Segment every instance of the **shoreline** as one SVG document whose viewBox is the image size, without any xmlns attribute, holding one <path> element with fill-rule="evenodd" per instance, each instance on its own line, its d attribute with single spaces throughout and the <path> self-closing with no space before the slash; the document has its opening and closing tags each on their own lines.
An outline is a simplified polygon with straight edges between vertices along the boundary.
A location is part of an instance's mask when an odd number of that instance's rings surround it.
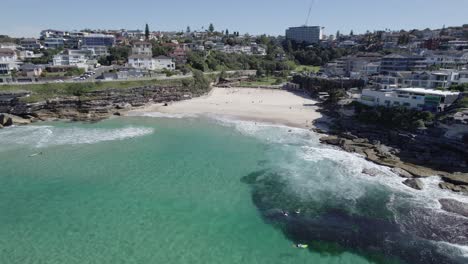
<svg viewBox="0 0 468 264">
<path fill-rule="evenodd" d="M 320 113 L 321 108 L 316 101 L 305 95 L 283 90 L 259 88 L 218 88 L 214 87 L 208 94 L 193 99 L 176 102 L 167 105 L 161 104 L 153 104 L 129 111 L 128 116 L 143 114 L 158 113 L 170 115 L 219 115 L 245 121 L 260 122 L 310 130 L 321 135 L 321 143 L 334 146 L 344 151 L 359 154 L 367 160 L 379 165 L 391 168 L 402 180 L 406 179 L 405 184 L 417 190 L 425 187 L 419 184 L 418 178 L 437 176 L 442 178 L 439 188 L 449 190 L 464 195 L 468 195 L 468 177 L 466 173 L 458 173 L 439 170 L 399 159 L 398 152 L 379 141 L 366 139 L 343 131 L 330 129 L 320 129 L 320 124 L 334 125 L 334 120 L 330 117 Z M 371 177 L 373 172 L 367 172 Z"/>
<path fill-rule="evenodd" d="M 233 117 L 241 120 L 263 122 L 278 124 L 299 128 L 309 129 L 314 127 L 313 122 L 318 119 L 325 117 L 318 112 L 318 102 L 305 95 L 299 95 L 288 91 L 276 89 L 254 88 L 217 88 L 215 87 L 206 95 L 188 100 L 170 103 L 166 106 L 163 104 L 154 104 L 129 111 L 130 115 L 137 113 L 149 113 L 153 112 L 167 114 L 186 114 L 203 115 L 212 114 Z"/>
<path fill-rule="evenodd" d="M 338 122 L 329 115 L 323 113 L 323 109 L 317 101 L 304 94 L 300 93 L 277 89 L 255 88 L 219 88 L 215 87 L 207 93 L 191 94 L 183 90 L 166 88 L 150 90 L 155 93 L 152 99 L 131 95 L 128 100 L 124 100 L 127 94 L 112 96 L 110 102 L 97 100 L 88 102 L 85 109 L 75 108 L 71 103 L 83 106 L 78 99 L 64 100 L 51 106 L 54 111 L 41 115 L 44 107 L 32 108 L 28 110 L 28 119 L 12 117 L 18 125 L 43 120 L 55 120 L 88 121 L 93 122 L 109 118 L 113 116 L 135 116 L 156 113 L 171 115 L 216 115 L 246 121 L 265 123 L 309 130 L 317 133 L 322 136 L 321 140 L 323 144 L 333 145 L 347 152 L 357 153 L 373 163 L 395 169 L 398 175 L 411 180 L 413 186 L 417 178 L 436 176 L 442 177 L 440 188 L 450 190 L 455 192 L 468 194 L 468 174 L 450 172 L 399 159 L 399 146 L 391 147 L 379 138 L 375 140 L 361 135 L 368 130 L 359 131 L 359 124 L 353 124 L 351 128 L 337 129 L 323 129 L 322 124 L 329 126 Z M 147 89 L 134 89 L 142 94 Z M 168 93 L 176 91 L 176 95 Z M 378 135 L 385 131 L 377 131 Z M 349 129 L 355 132 L 351 134 Z"/>
</svg>

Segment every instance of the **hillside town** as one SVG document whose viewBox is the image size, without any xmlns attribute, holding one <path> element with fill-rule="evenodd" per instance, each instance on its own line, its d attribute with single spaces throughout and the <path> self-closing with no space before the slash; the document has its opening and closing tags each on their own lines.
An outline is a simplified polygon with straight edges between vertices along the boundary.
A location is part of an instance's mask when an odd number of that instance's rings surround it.
<svg viewBox="0 0 468 264">
<path fill-rule="evenodd" d="M 40 32 L 38 38 L 12 38 L 0 35 L 0 84 L 11 84 L 113 81 L 184 77 L 194 69 L 207 73 L 214 72 L 223 73 L 234 70 L 254 70 L 256 74 L 250 75 L 244 84 L 255 85 L 279 85 L 311 90 L 304 83 L 304 78 L 331 82 L 350 83 L 359 90 L 349 98 L 369 106 L 401 107 L 436 112 L 442 112 L 455 102 L 464 101 L 462 95 L 468 85 L 468 25 L 435 29 L 367 32 L 363 34 L 343 34 L 338 31 L 335 35 L 325 35 L 323 27 L 317 26 L 292 27 L 285 30 L 285 36 L 276 37 L 263 35 L 254 36 L 226 30 L 217 31 L 211 23 L 206 31 L 192 31 L 189 26 L 185 31 L 175 32 L 151 31 L 147 23 L 144 30 L 94 30 L 68 31 L 47 29 Z M 332 92 L 322 86 L 314 93 L 328 99 Z"/>
</svg>

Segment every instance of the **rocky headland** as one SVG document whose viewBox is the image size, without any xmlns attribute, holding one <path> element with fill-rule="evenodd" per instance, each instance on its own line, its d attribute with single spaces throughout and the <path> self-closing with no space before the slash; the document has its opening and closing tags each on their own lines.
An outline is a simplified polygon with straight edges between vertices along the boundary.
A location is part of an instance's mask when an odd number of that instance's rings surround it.
<svg viewBox="0 0 468 264">
<path fill-rule="evenodd" d="M 14 125 L 22 125 L 37 121 L 44 120 L 64 119 L 75 121 L 96 121 L 101 120 L 113 115 L 120 115 L 129 110 L 144 106 L 151 103 L 164 103 L 184 100 L 203 95 L 207 91 L 180 87 L 143 86 L 129 89 L 108 89 L 88 92 L 80 96 L 72 96 L 60 97 L 34 102 L 28 102 L 28 98 L 32 92 L 0 92 L 0 123 L 0 127 Z"/>
<path fill-rule="evenodd" d="M 329 134 L 319 139 L 323 143 L 337 146 L 346 151 L 360 154 L 368 160 L 381 165 L 391 167 L 393 172 L 406 179 L 402 183 L 418 190 L 424 188 L 423 184 L 416 179 L 433 176 L 440 176 L 442 180 L 438 186 L 443 189 L 448 189 L 468 196 L 468 145 L 461 140 L 450 139 L 443 136 L 444 131 L 434 130 L 415 132 L 392 130 L 374 125 L 362 124 L 350 117 L 333 118 L 330 128 L 326 132 L 320 129 L 314 131 Z"/>
</svg>

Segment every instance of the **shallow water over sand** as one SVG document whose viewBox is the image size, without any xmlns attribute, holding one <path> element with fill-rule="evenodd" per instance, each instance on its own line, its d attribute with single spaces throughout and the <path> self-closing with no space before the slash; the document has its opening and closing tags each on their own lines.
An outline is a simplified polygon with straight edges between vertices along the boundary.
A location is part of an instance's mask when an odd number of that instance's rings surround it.
<svg viewBox="0 0 468 264">
<path fill-rule="evenodd" d="M 367 162 L 360 157 L 318 144 L 318 135 L 302 130 L 250 122 L 192 117 L 170 119 L 159 116 L 117 118 L 94 124 L 64 123 L 51 123 L 0 130 L 0 137 L 4 143 L 0 147 L 1 172 L 0 177 L 0 263 L 358 263 L 468 263 L 463 248 L 453 245 L 467 242 L 458 235 L 444 233 L 429 225 L 440 212 L 436 199 L 454 195 L 437 189 L 435 179 L 426 179 L 427 190 L 417 193 L 401 185 L 401 180 L 386 169 Z M 379 168 L 383 173 L 374 179 L 361 174 L 362 168 Z M 309 243 L 309 250 L 294 249 L 293 243 Z M 28 157 L 35 153 L 43 153 L 33 157 Z M 288 211 L 287 218 L 282 211 Z"/>
</svg>

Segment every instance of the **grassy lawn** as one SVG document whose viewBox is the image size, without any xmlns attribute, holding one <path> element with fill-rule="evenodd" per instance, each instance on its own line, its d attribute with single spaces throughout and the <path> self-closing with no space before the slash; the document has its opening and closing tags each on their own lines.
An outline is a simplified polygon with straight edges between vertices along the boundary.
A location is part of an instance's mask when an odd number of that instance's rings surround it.
<svg viewBox="0 0 468 264">
<path fill-rule="evenodd" d="M 171 80 L 153 80 L 131 81 L 105 82 L 92 82 L 70 83 L 58 83 L 36 84 L 3 85 L 0 85 L 0 91 L 28 91 L 32 92 L 31 96 L 24 99 L 29 102 L 33 102 L 52 98 L 60 96 L 68 96 L 75 95 L 78 93 L 100 90 L 111 89 L 111 88 L 118 89 L 125 89 L 152 85 L 171 86 L 178 86 L 182 85 L 182 79 L 175 79 Z"/>
<path fill-rule="evenodd" d="M 297 72 L 303 72 L 301 71 L 312 72 L 316 73 L 322 68 L 319 66 L 302 65 L 298 65 L 295 70 Z"/>
<path fill-rule="evenodd" d="M 241 86 L 253 87 L 262 86 L 269 86 L 276 85 L 277 79 L 278 78 L 272 77 L 265 77 L 261 78 L 256 79 L 258 80 L 252 81 L 243 81 L 241 82 Z"/>
</svg>

